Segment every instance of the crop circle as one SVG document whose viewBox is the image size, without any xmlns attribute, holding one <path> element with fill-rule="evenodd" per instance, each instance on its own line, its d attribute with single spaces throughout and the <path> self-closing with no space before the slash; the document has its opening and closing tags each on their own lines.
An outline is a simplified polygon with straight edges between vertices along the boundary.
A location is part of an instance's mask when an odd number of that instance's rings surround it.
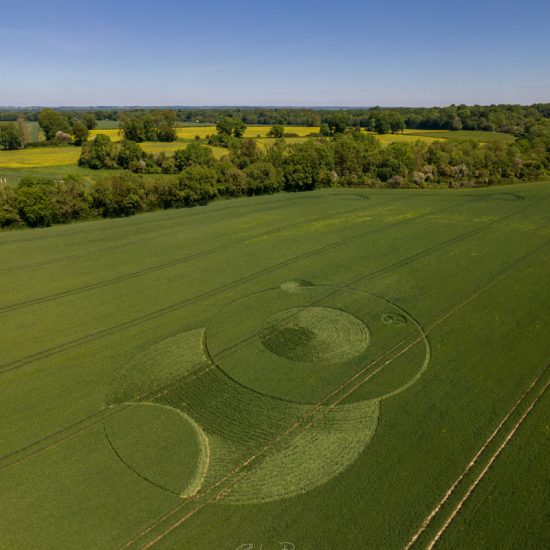
<svg viewBox="0 0 550 550">
<path fill-rule="evenodd" d="M 429 343 L 420 325 L 403 309 L 381 297 L 347 287 L 312 285 L 293 293 L 278 287 L 240 297 L 219 310 L 207 325 L 205 345 L 213 363 L 228 376 L 240 384 L 262 394 L 296 403 L 316 403 L 340 388 L 354 385 L 365 379 L 347 398 L 347 402 L 386 398 L 406 389 L 420 377 L 429 363 Z"/>
<path fill-rule="evenodd" d="M 324 307 L 295 307 L 277 312 L 268 318 L 262 327 L 259 337 L 263 346 L 272 353 L 290 360 L 311 363 L 329 364 L 345 361 L 354 357 L 363 351 L 368 346 L 370 339 L 368 328 L 361 320 L 348 313 L 336 309 Z"/>
</svg>

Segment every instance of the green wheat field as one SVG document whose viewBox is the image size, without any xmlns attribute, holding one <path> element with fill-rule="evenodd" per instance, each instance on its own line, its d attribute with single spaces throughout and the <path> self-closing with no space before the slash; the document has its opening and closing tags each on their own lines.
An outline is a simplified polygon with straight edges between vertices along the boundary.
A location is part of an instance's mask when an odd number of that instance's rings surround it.
<svg viewBox="0 0 550 550">
<path fill-rule="evenodd" d="M 204 207 L 154 212 L 132 217 L 1 233 L 0 474 L 0 548 L 170 548 L 193 549 L 280 548 L 283 541 L 299 549 L 371 548 L 390 549 L 549 548 L 548 504 L 550 481 L 550 284 L 550 182 L 494 188 L 454 190 L 388 190 L 336 189 L 219 201 Z"/>
</svg>

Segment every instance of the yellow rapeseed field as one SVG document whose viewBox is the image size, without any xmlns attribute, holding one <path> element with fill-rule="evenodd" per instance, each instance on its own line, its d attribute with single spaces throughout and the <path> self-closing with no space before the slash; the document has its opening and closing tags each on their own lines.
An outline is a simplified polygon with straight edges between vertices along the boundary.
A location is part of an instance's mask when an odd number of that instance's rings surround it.
<svg viewBox="0 0 550 550">
<path fill-rule="evenodd" d="M 178 127 L 176 130 L 178 139 L 182 139 L 186 140 L 193 139 L 198 135 L 201 139 L 205 139 L 207 136 L 215 134 L 216 130 L 215 126 L 200 126 L 194 127 L 191 126 L 187 127 Z"/>
<path fill-rule="evenodd" d="M 90 131 L 89 135 L 89 139 L 92 139 L 99 134 L 107 135 L 113 141 L 118 141 L 122 140 L 122 134 L 119 129 L 96 129 Z"/>
<path fill-rule="evenodd" d="M 68 146 L 66 147 L 41 147 L 24 149 L 13 151 L 4 151 L 0 150 L 0 168 L 9 169 L 40 168 L 45 167 L 77 165 L 81 152 L 81 147 Z M 170 143 L 150 142 L 141 143 L 140 146 L 148 153 L 158 154 L 162 152 L 168 154 L 172 154 L 175 150 L 185 148 L 187 144 L 178 141 Z M 228 154 L 228 150 L 220 147 L 212 147 L 215 158 L 220 158 Z"/>
<path fill-rule="evenodd" d="M 16 169 L 42 167 L 76 165 L 80 156 L 80 148 L 72 146 L 64 147 L 45 147 L 31 148 L 14 151 L 0 151 L 0 168 L 9 168 Z M 445 141 L 444 137 L 405 134 L 398 134 L 374 135 L 385 145 L 396 142 L 413 142 L 417 140 L 428 143 L 435 141 Z M 182 141 L 173 142 L 144 142 L 139 145 L 148 153 L 158 154 L 162 152 L 171 154 L 178 149 L 185 148 L 186 144 Z M 179 140 L 191 140 L 197 135 L 204 137 L 215 132 L 215 126 L 202 126 L 198 127 L 187 127 L 177 128 Z M 258 144 L 262 149 L 272 141 L 266 136 L 270 126 L 249 126 L 244 136 L 253 138 L 259 135 Z M 295 126 L 285 127 L 285 132 L 297 134 L 301 137 L 287 139 L 288 144 L 305 141 L 309 133 L 318 131 L 318 128 Z M 108 135 L 114 141 L 119 141 L 121 137 L 117 129 L 91 130 L 90 137 L 92 138 L 99 134 Z M 229 153 L 226 148 L 213 147 L 214 156 L 218 159 Z"/>
<path fill-rule="evenodd" d="M 318 133 L 320 129 L 319 127 L 293 126 L 284 126 L 284 132 L 296 134 L 300 137 L 305 137 L 312 133 Z M 266 137 L 272 126 L 248 126 L 245 133 L 245 137 Z"/>
<path fill-rule="evenodd" d="M 24 149 L 13 151 L 0 151 L 0 168 L 24 168 L 54 166 L 62 166 L 73 165 L 77 163 L 81 152 L 81 147 L 67 146 L 65 147 L 41 147 Z"/>
<path fill-rule="evenodd" d="M 177 128 L 177 134 L 179 139 L 194 139 L 197 135 L 202 139 L 207 138 L 205 137 L 216 133 L 216 129 L 215 126 L 189 126 Z M 252 125 L 247 127 L 245 133 L 245 137 L 249 138 L 260 137 L 266 137 L 272 126 L 258 125 Z M 291 126 L 285 126 L 284 129 L 285 133 L 292 133 L 302 137 L 309 135 L 309 134 L 319 132 L 319 127 Z"/>
<path fill-rule="evenodd" d="M 191 140 L 198 136 L 203 139 L 211 135 L 216 134 L 216 127 L 213 125 L 209 126 L 193 126 L 179 127 L 176 129 L 177 135 L 179 140 Z M 257 126 L 248 126 L 245 133 L 245 137 L 251 138 L 258 137 L 266 137 L 272 126 Z M 319 127 L 291 126 L 285 126 L 285 132 L 296 134 L 301 137 L 314 133 L 319 132 Z M 118 141 L 122 139 L 122 133 L 117 129 L 96 129 L 90 131 L 89 139 L 93 139 L 97 134 L 103 134 L 109 136 L 112 141 Z"/>
<path fill-rule="evenodd" d="M 183 143 L 179 140 L 174 142 L 144 142 L 139 144 L 142 149 L 148 153 L 151 153 L 156 155 L 162 152 L 168 155 L 172 154 L 179 149 L 185 149 L 187 143 Z M 210 147 L 212 150 L 215 158 L 220 158 L 229 153 L 227 149 L 219 147 Z"/>
</svg>

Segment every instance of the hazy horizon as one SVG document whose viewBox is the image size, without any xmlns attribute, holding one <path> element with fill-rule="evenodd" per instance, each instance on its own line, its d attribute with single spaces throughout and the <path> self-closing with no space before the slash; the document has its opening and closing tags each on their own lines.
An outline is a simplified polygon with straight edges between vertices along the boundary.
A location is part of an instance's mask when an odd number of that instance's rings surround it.
<svg viewBox="0 0 550 550">
<path fill-rule="evenodd" d="M 0 110 L 16 109 L 19 110 L 37 110 L 45 108 L 60 109 L 83 109 L 98 110 L 119 109 L 123 110 L 140 109 L 249 109 L 301 109 L 324 110 L 351 110 L 381 108 L 383 109 L 418 108 L 436 108 L 465 105 L 470 106 L 511 105 L 528 106 L 549 103 L 550 97 L 546 100 L 529 103 L 459 103 L 432 105 L 422 105 L 418 104 L 410 105 L 303 105 L 296 104 L 294 105 L 254 104 L 248 104 L 244 105 L 234 104 L 206 104 L 202 105 L 172 104 L 145 104 L 125 105 L 121 104 L 103 105 L 89 105 L 85 104 L 63 105 L 46 104 L 26 105 L 0 105 Z"/>
</svg>

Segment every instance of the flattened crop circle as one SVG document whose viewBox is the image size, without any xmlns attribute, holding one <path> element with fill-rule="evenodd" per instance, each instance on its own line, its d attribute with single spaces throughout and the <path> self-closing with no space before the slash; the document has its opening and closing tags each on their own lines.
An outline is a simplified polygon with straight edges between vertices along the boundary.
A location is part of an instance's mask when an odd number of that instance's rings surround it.
<svg viewBox="0 0 550 550">
<path fill-rule="evenodd" d="M 325 307 L 296 307 L 277 312 L 269 317 L 264 324 L 259 335 L 262 344 L 269 352 L 292 361 L 327 364 L 346 361 L 356 356 L 364 351 L 370 342 L 370 335 L 367 327 L 361 320 L 350 314 L 336 309 Z"/>
<path fill-rule="evenodd" d="M 246 387 L 269 396 L 298 403 L 316 403 L 339 388 L 358 384 L 346 401 L 351 402 L 386 398 L 402 391 L 416 381 L 427 368 L 430 356 L 429 343 L 420 325 L 403 309 L 381 297 L 349 288 L 317 285 L 300 287 L 300 292 L 290 292 L 281 286 L 247 295 L 227 304 L 206 325 L 206 347 L 213 363 L 231 378 Z"/>
</svg>

